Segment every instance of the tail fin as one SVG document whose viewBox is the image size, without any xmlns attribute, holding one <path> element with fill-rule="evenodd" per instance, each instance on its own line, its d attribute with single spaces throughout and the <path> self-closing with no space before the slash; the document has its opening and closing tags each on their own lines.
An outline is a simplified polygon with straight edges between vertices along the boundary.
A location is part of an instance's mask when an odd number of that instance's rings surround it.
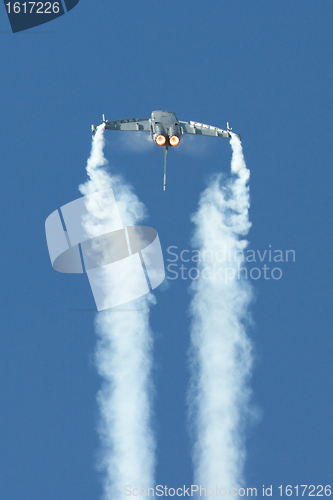
<svg viewBox="0 0 333 500">
<path fill-rule="evenodd" d="M 165 192 L 166 188 L 166 177 L 167 161 L 167 156 L 168 148 L 169 147 L 165 146 L 164 151 L 164 178 L 163 189 Z"/>
</svg>

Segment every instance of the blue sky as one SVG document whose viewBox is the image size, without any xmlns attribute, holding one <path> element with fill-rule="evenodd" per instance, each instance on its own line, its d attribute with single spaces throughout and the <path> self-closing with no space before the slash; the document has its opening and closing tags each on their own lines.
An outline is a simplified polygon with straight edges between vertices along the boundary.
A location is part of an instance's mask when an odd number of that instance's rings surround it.
<svg viewBox="0 0 333 500">
<path fill-rule="evenodd" d="M 255 367 L 252 380 L 253 402 L 261 418 L 247 430 L 247 459 L 245 473 L 248 486 L 332 483 L 332 298 L 331 284 L 332 210 L 332 95 L 333 11 L 332 2 L 288 1 L 189 2 L 122 2 L 81 0 L 74 10 L 49 24 L 12 35 L 4 6 L 0 17 L 1 119 L 2 273 L 0 359 L 0 497 L 9 500 L 98 499 L 101 492 L 100 479 L 93 466 L 98 449 L 96 393 L 100 383 L 92 360 L 95 343 L 93 299 L 86 277 L 56 273 L 51 267 L 45 240 L 44 221 L 53 210 L 79 197 L 78 185 L 86 180 L 85 167 L 91 144 L 90 124 L 99 124 L 103 112 L 109 120 L 131 117 L 147 118 L 154 109 L 173 110 L 180 120 L 194 120 L 221 127 L 228 121 L 242 137 L 245 157 L 251 172 L 250 248 L 264 252 L 267 248 L 296 251 L 296 261 L 282 264 L 283 279 L 254 281 L 256 300 L 252 306 L 253 324 L 250 334 L 255 346 Z M 158 230 L 166 259 L 169 245 L 190 249 L 191 227 L 190 216 L 196 209 L 199 195 L 214 172 L 229 172 L 231 152 L 228 141 L 198 137 L 169 152 L 167 192 L 162 192 L 163 154 L 156 146 L 137 153 L 120 134 L 109 132 L 105 152 L 113 171 L 122 173 L 149 210 L 148 224 Z M 157 290 L 151 321 L 155 339 L 155 427 L 158 444 L 157 484 L 175 486 L 192 483 L 192 472 L 185 402 L 188 379 L 187 352 L 189 342 L 188 281 L 176 280 L 165 290 Z"/>
</svg>

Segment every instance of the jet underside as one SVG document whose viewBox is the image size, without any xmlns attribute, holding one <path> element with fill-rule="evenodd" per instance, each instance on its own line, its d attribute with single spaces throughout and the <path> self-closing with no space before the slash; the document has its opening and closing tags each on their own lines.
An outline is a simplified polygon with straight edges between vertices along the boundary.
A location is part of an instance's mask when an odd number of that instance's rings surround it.
<svg viewBox="0 0 333 500">
<path fill-rule="evenodd" d="M 181 137 L 185 134 L 202 135 L 214 137 L 220 137 L 231 138 L 231 130 L 228 123 L 226 131 L 222 129 L 201 123 L 192 121 L 188 122 L 178 120 L 174 112 L 158 110 L 152 112 L 150 119 L 142 119 L 136 118 L 113 121 L 107 121 L 103 114 L 103 124 L 105 130 L 132 131 L 149 132 L 154 142 L 158 145 L 164 147 L 165 156 L 164 167 L 164 191 L 166 184 L 166 171 L 167 153 L 170 146 L 175 147 L 180 143 Z M 92 124 L 92 129 L 93 135 L 96 131 L 96 126 Z"/>
</svg>

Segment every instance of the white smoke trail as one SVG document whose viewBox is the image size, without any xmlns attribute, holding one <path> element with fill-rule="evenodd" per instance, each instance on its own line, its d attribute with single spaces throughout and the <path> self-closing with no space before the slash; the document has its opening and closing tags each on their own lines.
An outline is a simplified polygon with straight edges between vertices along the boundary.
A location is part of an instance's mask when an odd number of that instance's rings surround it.
<svg viewBox="0 0 333 500">
<path fill-rule="evenodd" d="M 116 195 L 117 205 L 124 225 L 132 225 L 146 217 L 146 207 L 139 200 L 130 187 L 120 176 L 112 175 L 104 168 L 108 163 L 107 159 L 104 156 L 103 150 L 105 145 L 103 125 L 98 126 L 95 134 L 93 137 L 91 153 L 88 159 L 86 169 L 89 179 L 87 182 L 79 186 L 79 190 L 83 195 L 87 195 L 97 191 L 105 190 L 111 187 Z M 108 214 L 100 211 L 100 207 L 91 207 L 92 220 L 96 223 L 106 218 Z M 98 226 L 94 232 L 93 226 L 89 230 L 92 236 L 99 235 Z"/>
<path fill-rule="evenodd" d="M 149 309 L 154 300 L 153 295 L 146 295 L 123 309 L 119 308 L 99 312 L 95 322 L 96 332 L 99 338 L 96 351 L 96 365 L 103 382 L 97 398 L 100 410 L 99 432 L 102 448 L 99 467 L 104 473 L 104 500 L 117 500 L 124 497 L 124 486 L 148 488 L 154 486 L 154 466 L 155 444 L 151 428 L 151 401 L 152 389 L 150 378 L 152 363 L 152 337 L 149 325 Z M 103 154 L 104 143 L 103 126 L 99 126 L 93 139 L 91 152 L 86 168 L 89 180 L 79 187 L 80 192 L 85 195 L 112 187 L 115 193 L 118 208 L 124 225 L 134 225 L 145 217 L 145 207 L 121 177 L 111 176 L 104 168 L 108 163 Z M 92 237 L 100 235 L 102 222 L 108 218 L 107 203 L 103 200 L 102 206 L 90 202 L 87 206 L 89 215 L 84 222 L 86 232 Z"/>
<path fill-rule="evenodd" d="M 231 171 L 234 175 L 226 182 L 222 182 L 221 174 L 217 175 L 201 195 L 198 210 L 191 219 L 195 225 L 193 243 L 200 252 L 201 257 L 199 278 L 193 282 L 191 289 L 193 295 L 190 308 L 192 318 L 190 359 L 191 369 L 191 385 L 188 393 L 191 422 L 194 433 L 193 459 L 195 472 L 195 484 L 208 488 L 226 488 L 228 494 L 232 488 L 243 487 L 243 467 L 245 455 L 244 440 L 242 435 L 244 419 L 248 411 L 250 393 L 248 382 L 252 364 L 252 354 L 251 343 L 246 334 L 246 323 L 249 319 L 248 306 L 252 297 L 251 287 L 244 279 L 239 280 L 238 275 L 242 262 L 242 251 L 247 245 L 247 241 L 240 238 L 248 233 L 251 225 L 248 218 L 248 211 L 250 204 L 248 182 L 250 173 L 245 164 L 241 144 L 237 136 L 233 134 L 231 139 L 232 153 Z M 239 274 L 244 277 L 244 270 Z"/>
</svg>

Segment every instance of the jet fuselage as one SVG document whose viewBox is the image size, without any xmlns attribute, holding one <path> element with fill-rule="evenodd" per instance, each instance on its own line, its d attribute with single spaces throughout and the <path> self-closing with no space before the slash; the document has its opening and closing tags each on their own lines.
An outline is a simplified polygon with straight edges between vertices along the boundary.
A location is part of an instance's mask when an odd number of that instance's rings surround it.
<svg viewBox="0 0 333 500">
<path fill-rule="evenodd" d="M 170 146 L 176 147 L 180 142 L 181 136 L 185 134 L 189 134 L 205 136 L 230 138 L 232 136 L 231 129 L 227 122 L 227 130 L 222 129 L 202 123 L 193 121 L 187 122 L 178 120 L 174 112 L 158 110 L 152 112 L 150 118 L 132 118 L 113 121 L 107 121 L 103 114 L 103 127 L 105 130 L 124 131 L 134 131 L 150 133 L 153 140 L 157 145 L 164 147 L 164 181 L 163 186 L 165 191 L 166 181 L 166 175 L 167 153 Z M 96 125 L 91 125 L 92 133 L 95 134 L 97 130 Z"/>
<path fill-rule="evenodd" d="M 173 146 L 177 146 L 179 144 L 181 136 L 181 131 L 179 123 L 175 113 L 171 112 L 158 110 L 151 113 L 150 123 L 151 125 L 151 135 L 156 144 L 168 147 L 169 145 Z"/>
</svg>

